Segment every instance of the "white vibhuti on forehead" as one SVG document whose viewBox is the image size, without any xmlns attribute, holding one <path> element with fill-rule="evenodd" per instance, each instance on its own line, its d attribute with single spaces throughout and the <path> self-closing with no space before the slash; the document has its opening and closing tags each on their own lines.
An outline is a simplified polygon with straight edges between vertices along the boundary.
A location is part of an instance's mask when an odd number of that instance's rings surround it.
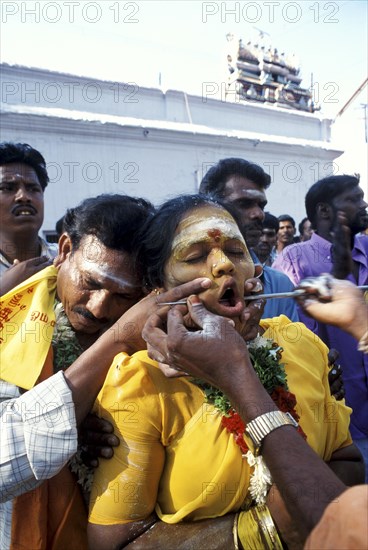
<svg viewBox="0 0 368 550">
<path fill-rule="evenodd" d="M 117 266 L 124 260 L 123 251 L 107 249 L 95 235 L 87 235 L 84 239 L 79 249 L 81 253 L 78 257 L 78 267 L 81 272 L 95 278 L 103 286 L 105 280 L 114 283 L 123 289 L 132 288 L 139 288 L 133 279 L 119 276 L 119 270 L 114 263 L 115 259 Z"/>
<path fill-rule="evenodd" d="M 114 275 L 110 272 L 111 267 L 107 264 L 102 263 L 98 265 L 85 259 L 84 259 L 81 266 L 84 272 L 89 274 L 90 276 L 95 277 L 97 281 L 103 285 L 103 281 L 106 280 L 110 281 L 116 284 L 122 288 L 138 288 L 139 285 L 135 284 L 130 280 Z"/>
<path fill-rule="evenodd" d="M 184 243 L 188 244 L 192 241 L 194 242 L 198 240 L 207 239 L 211 238 L 209 232 L 219 230 L 222 238 L 233 239 L 239 240 L 246 247 L 244 239 L 238 227 L 231 217 L 208 216 L 200 221 L 196 215 L 191 215 L 182 222 L 181 222 L 183 226 L 179 234 L 175 236 L 172 245 L 172 249 Z"/>
</svg>

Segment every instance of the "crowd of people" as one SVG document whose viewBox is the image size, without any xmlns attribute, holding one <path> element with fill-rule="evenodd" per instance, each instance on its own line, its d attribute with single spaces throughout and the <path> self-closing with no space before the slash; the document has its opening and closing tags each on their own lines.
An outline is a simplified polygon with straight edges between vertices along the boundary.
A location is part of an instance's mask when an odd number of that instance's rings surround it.
<svg viewBox="0 0 368 550">
<path fill-rule="evenodd" d="M 1 279 L 0 482 L 0 548 L 5 549 L 89 549 L 142 548 L 217 548 L 362 549 L 367 547 L 368 479 L 368 315 L 362 287 L 368 285 L 368 209 L 357 176 L 332 176 L 316 182 L 306 194 L 306 216 L 299 225 L 298 238 L 293 217 L 265 212 L 270 176 L 249 160 L 234 158 L 222 159 L 205 174 L 197 195 L 180 195 L 155 208 L 148 200 L 119 194 L 94 196 L 68 209 L 59 224 L 59 245 L 51 246 L 38 235 L 43 222 L 44 193 L 48 180 L 45 160 L 39 152 L 27 144 L 4 143 L 0 145 Z M 296 297 L 262 299 L 263 295 L 295 292 Z"/>
</svg>

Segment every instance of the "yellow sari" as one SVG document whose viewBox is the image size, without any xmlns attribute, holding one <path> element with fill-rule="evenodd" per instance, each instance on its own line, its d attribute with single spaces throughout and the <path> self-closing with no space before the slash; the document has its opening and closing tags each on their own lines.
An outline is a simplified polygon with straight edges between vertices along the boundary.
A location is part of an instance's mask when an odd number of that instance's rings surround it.
<svg viewBox="0 0 368 550">
<path fill-rule="evenodd" d="M 176 523 L 182 520 L 197 520 L 221 516 L 229 512 L 239 510 L 247 494 L 251 470 L 231 435 L 221 425 L 221 416 L 212 406 L 205 404 L 202 391 L 187 378 L 166 379 L 155 362 L 149 359 L 146 352 L 140 352 L 130 357 L 123 353 L 116 357 L 95 405 L 95 410 L 114 424 L 115 433 L 122 439 L 111 460 L 102 461 L 96 472 L 92 491 L 89 522 L 105 525 L 126 523 L 145 518 L 155 509 L 158 516 L 166 523 Z M 273 339 L 284 348 L 282 361 L 286 366 L 289 388 L 297 397 L 301 426 L 308 437 L 307 442 L 327 462 L 335 450 L 351 443 L 348 427 L 351 410 L 342 402 L 338 402 L 331 396 L 328 382 L 327 347 L 300 323 L 291 323 L 285 316 L 261 322 L 266 331 L 264 337 Z"/>
</svg>

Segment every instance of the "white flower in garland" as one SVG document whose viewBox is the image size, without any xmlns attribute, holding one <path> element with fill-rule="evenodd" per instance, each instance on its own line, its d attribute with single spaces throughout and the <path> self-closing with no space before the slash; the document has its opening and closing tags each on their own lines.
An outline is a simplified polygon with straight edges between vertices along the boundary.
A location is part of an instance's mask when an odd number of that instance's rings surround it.
<svg viewBox="0 0 368 550">
<path fill-rule="evenodd" d="M 272 340 L 268 339 L 265 338 L 259 335 L 257 337 L 252 340 L 247 342 L 247 346 L 249 350 L 262 348 L 271 349 L 273 344 Z"/>
<path fill-rule="evenodd" d="M 267 495 L 270 488 L 272 484 L 272 478 L 270 472 L 263 459 L 262 456 L 255 457 L 251 451 L 248 451 L 244 456 L 247 460 L 249 465 L 254 468 L 253 472 L 250 478 L 249 492 L 253 500 L 258 504 L 265 504 Z"/>
</svg>

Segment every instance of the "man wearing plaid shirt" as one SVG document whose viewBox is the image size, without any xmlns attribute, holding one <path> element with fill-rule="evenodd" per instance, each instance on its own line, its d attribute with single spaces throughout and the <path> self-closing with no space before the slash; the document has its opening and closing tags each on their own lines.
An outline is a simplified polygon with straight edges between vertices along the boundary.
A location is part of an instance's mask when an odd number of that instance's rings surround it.
<svg viewBox="0 0 368 550">
<path fill-rule="evenodd" d="M 0 548 L 4 550 L 10 547 L 12 515 L 12 499 L 41 485 L 43 481 L 58 473 L 77 449 L 77 426 L 90 410 L 114 356 L 121 351 L 123 345 L 117 336 L 120 332 L 124 341 L 124 331 L 107 330 L 142 297 L 142 291 L 132 263 L 133 238 L 152 211 L 151 205 L 143 200 L 120 195 L 103 195 L 85 201 L 78 207 L 68 211 L 65 218 L 66 233 L 61 237 L 56 265 L 48 267 L 31 278 L 37 280 L 33 285 L 29 279 L 2 297 L 2 311 L 7 313 L 7 303 L 14 304 L 13 318 L 2 319 L 0 340 L 2 354 L 0 392 L 0 417 L 1 439 L 0 462 L 0 497 L 1 503 Z M 37 353 L 43 347 L 50 348 L 50 341 L 42 337 L 32 352 L 28 353 L 35 340 L 30 334 L 30 316 L 27 323 L 20 323 L 19 318 L 23 305 L 18 303 L 22 296 L 28 301 L 27 288 L 36 294 L 36 288 L 43 284 L 45 288 L 47 306 L 52 311 L 56 286 L 58 297 L 64 306 L 69 321 L 76 334 L 82 350 L 86 350 L 65 373 L 59 372 L 52 376 L 52 361 L 50 375 L 44 376 L 46 362 L 37 360 Z M 18 327 L 19 346 L 14 346 L 13 357 L 5 352 L 16 341 L 17 335 L 12 333 L 14 326 Z M 39 306 L 31 300 L 30 313 Z M 26 536 L 32 535 L 32 527 L 28 525 Z M 21 326 L 26 325 L 26 342 Z M 21 346 L 26 346 L 26 353 L 20 353 Z M 33 388 L 33 383 L 48 378 Z M 53 284 L 54 292 L 48 294 Z M 19 387 L 29 390 L 26 394 Z M 33 375 L 34 382 L 27 379 Z"/>
</svg>

